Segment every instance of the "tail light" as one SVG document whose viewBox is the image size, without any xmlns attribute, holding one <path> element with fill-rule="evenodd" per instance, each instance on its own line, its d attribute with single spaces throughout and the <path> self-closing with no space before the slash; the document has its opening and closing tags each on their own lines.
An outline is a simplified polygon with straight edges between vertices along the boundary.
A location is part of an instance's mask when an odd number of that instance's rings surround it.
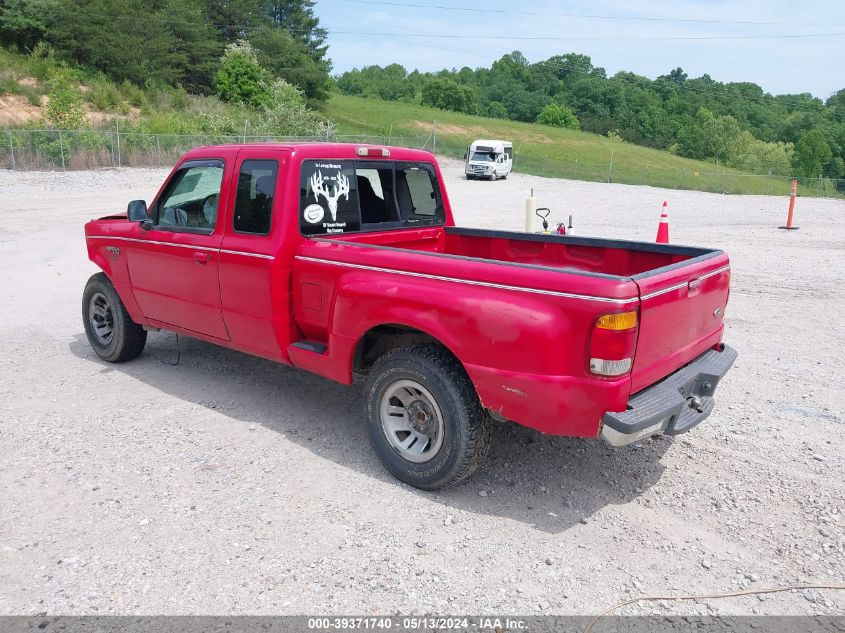
<svg viewBox="0 0 845 633">
<path fill-rule="evenodd" d="M 596 375 L 616 377 L 627 373 L 631 370 L 636 346 L 638 319 L 637 311 L 620 312 L 601 315 L 595 322 L 590 339 L 589 352 L 589 371 Z"/>
</svg>

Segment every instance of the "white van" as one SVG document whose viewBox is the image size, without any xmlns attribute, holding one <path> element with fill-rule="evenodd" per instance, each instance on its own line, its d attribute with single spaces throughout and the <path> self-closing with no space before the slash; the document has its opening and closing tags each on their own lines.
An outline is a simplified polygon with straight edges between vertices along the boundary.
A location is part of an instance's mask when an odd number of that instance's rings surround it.
<svg viewBox="0 0 845 633">
<path fill-rule="evenodd" d="M 506 178 L 512 169 L 513 161 L 513 146 L 512 142 L 497 140 L 476 140 L 467 149 L 465 173 L 467 179 L 480 178 L 486 178 L 492 180 L 499 178 Z"/>
</svg>

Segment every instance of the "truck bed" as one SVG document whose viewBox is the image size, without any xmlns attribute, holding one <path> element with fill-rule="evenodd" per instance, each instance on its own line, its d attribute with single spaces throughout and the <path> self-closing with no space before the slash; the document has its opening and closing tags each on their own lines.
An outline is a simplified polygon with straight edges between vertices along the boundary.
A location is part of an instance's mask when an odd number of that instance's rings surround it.
<svg viewBox="0 0 845 633">
<path fill-rule="evenodd" d="M 401 231 L 350 234 L 333 239 L 352 242 L 484 260 L 502 263 L 557 268 L 571 272 L 606 275 L 626 278 L 648 273 L 695 258 L 719 254 L 711 249 L 618 240 L 521 233 L 454 227 L 433 230 Z"/>
<path fill-rule="evenodd" d="M 506 301 L 514 300 L 513 310 L 520 306 L 519 294 L 536 293 L 568 302 L 545 329 L 550 346 L 575 341 L 586 346 L 592 324 L 584 320 L 574 324 L 585 299 L 606 312 L 638 309 L 638 346 L 629 378 L 631 395 L 657 382 L 720 343 L 729 284 L 729 258 L 720 250 L 685 246 L 582 237 L 531 234 L 453 227 L 424 227 L 410 229 L 355 233 L 331 238 L 312 238 L 297 254 L 302 259 L 383 273 L 386 285 L 397 274 L 439 283 L 446 281 L 457 302 L 472 303 L 463 289 L 467 285 L 522 291 L 506 295 Z M 554 357 L 545 356 L 544 371 L 574 372 L 577 368 L 556 366 Z M 531 361 L 536 372 L 537 359 Z"/>
</svg>

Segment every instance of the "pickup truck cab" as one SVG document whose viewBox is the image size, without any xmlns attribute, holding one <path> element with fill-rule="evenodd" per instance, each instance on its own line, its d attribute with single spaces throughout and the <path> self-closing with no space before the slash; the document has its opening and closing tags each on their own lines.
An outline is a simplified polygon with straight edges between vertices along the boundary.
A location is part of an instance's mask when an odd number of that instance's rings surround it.
<svg viewBox="0 0 845 633">
<path fill-rule="evenodd" d="M 133 200 L 125 213 L 93 220 L 84 225 L 88 255 L 103 271 L 90 278 L 83 295 L 82 316 L 89 343 L 102 360 L 123 363 L 142 353 L 148 330 L 165 329 L 300 368 L 350 386 L 356 376 L 364 379 L 364 417 L 378 457 L 397 478 L 420 488 L 435 489 L 464 480 L 483 459 L 489 443 L 491 417 L 513 421 L 550 434 L 601 438 L 617 447 L 654 434 L 679 434 L 692 428 L 712 412 L 714 389 L 736 358 L 735 351 L 722 344 L 723 320 L 729 292 L 729 260 L 720 250 L 580 237 L 526 234 L 455 227 L 439 167 L 431 153 L 403 148 L 325 144 L 205 146 L 183 155 L 150 204 Z"/>
</svg>

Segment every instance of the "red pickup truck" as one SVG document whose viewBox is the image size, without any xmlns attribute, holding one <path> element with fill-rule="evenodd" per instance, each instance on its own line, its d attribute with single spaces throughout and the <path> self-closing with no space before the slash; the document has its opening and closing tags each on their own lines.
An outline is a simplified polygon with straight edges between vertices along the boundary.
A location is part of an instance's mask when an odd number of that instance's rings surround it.
<svg viewBox="0 0 845 633">
<path fill-rule="evenodd" d="M 148 330 L 166 329 L 314 372 L 345 385 L 365 377 L 364 415 L 377 456 L 398 479 L 427 490 L 443 487 L 465 479 L 483 459 L 489 443 L 491 417 L 513 421 L 550 434 L 601 438 L 616 447 L 659 433 L 672 435 L 688 431 L 712 412 L 714 389 L 735 360 L 736 352 L 722 343 L 724 313 L 729 293 L 729 258 L 720 250 L 592 238 L 529 234 L 455 227 L 439 168 L 432 154 L 410 149 L 339 144 L 209 146 L 189 151 L 176 165 L 151 204 L 131 201 L 127 213 L 91 221 L 84 226 L 89 258 L 104 271 L 91 277 L 83 293 L 82 314 L 87 336 L 95 352 L 107 362 L 126 362 L 142 353 Z"/>
</svg>

